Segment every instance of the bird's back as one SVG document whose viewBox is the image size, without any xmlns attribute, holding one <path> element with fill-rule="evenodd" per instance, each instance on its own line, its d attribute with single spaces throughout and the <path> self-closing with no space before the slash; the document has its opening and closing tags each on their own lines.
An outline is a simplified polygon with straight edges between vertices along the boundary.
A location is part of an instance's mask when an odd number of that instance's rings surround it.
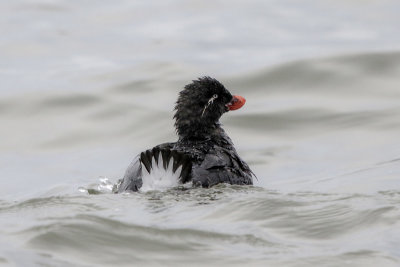
<svg viewBox="0 0 400 267">
<path fill-rule="evenodd" d="M 165 143 L 140 153 L 128 168 L 123 179 L 119 185 L 118 192 L 122 192 L 128 190 L 137 191 L 142 187 L 153 189 L 157 189 L 155 183 L 162 185 L 170 184 L 173 185 L 192 181 L 194 186 L 210 187 L 219 183 L 224 183 L 244 185 L 251 185 L 253 174 L 249 167 L 238 155 L 230 139 L 224 134 L 220 134 L 220 138 L 216 140 L 212 138 L 205 140 L 183 140 L 173 143 Z M 172 182 L 166 182 L 165 179 L 172 179 Z M 162 177 L 154 177 L 158 175 Z"/>
</svg>

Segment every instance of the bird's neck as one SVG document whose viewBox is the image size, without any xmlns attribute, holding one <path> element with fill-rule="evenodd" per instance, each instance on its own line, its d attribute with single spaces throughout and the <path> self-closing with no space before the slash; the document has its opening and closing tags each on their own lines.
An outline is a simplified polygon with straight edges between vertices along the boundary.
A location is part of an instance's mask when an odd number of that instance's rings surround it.
<svg viewBox="0 0 400 267">
<path fill-rule="evenodd" d="M 185 146 L 189 145 L 192 146 L 203 145 L 212 146 L 216 145 L 227 149 L 234 150 L 233 144 L 230 138 L 226 133 L 219 122 L 215 123 L 213 127 L 208 128 L 201 131 L 193 132 L 189 131 L 179 135 L 178 143 L 179 143 Z"/>
<path fill-rule="evenodd" d="M 179 141 L 210 141 L 215 140 L 221 137 L 221 133 L 225 134 L 225 133 L 221 126 L 220 122 L 213 122 L 215 123 L 198 124 L 177 125 L 177 132 L 179 136 Z"/>
</svg>

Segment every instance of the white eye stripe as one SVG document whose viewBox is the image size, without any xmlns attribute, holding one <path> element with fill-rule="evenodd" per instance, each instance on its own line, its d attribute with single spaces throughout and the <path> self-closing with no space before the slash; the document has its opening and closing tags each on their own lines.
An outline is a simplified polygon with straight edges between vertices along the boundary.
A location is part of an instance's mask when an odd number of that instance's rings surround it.
<svg viewBox="0 0 400 267">
<path fill-rule="evenodd" d="M 204 108 L 201 116 L 203 116 L 205 111 L 214 101 L 214 100 L 218 98 L 218 95 L 216 94 L 214 94 L 208 101 Z"/>
<path fill-rule="evenodd" d="M 208 100 L 208 104 L 206 105 L 210 105 L 212 102 L 213 104 L 213 101 L 219 97 L 217 96 L 219 95 L 215 94 Z"/>
</svg>

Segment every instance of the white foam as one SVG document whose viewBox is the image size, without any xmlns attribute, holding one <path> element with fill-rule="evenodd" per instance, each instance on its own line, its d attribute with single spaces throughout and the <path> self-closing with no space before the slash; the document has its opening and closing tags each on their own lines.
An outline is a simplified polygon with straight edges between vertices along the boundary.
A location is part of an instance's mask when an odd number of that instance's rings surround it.
<svg viewBox="0 0 400 267">
<path fill-rule="evenodd" d="M 182 167 L 183 166 L 179 166 L 175 172 L 173 172 L 173 158 L 172 156 L 165 169 L 164 170 L 162 157 L 160 152 L 158 160 L 158 165 L 156 162 L 154 156 L 152 159 L 152 167 L 149 173 L 142 163 L 142 178 L 143 184 L 139 191 L 144 192 L 155 190 L 163 191 L 169 188 L 178 186 L 179 182 L 179 177 L 181 173 Z"/>
</svg>

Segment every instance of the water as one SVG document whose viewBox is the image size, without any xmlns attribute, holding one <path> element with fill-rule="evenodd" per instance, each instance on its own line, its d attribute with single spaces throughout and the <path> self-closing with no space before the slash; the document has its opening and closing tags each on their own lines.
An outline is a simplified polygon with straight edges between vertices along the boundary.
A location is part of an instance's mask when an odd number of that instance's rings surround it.
<svg viewBox="0 0 400 267">
<path fill-rule="evenodd" d="M 216 1 L 212 6 L 200 1 L 117 2 L 97 1 L 95 6 L 90 1 L 24 0 L 0 4 L 0 123 L 0 266 L 123 266 L 140 265 L 163 266 L 203 265 L 222 266 L 400 266 L 400 147 L 398 139 L 400 131 L 400 40 L 397 1 L 260 1 L 240 2 Z M 164 192 L 150 192 L 135 194 L 111 194 L 112 187 L 138 152 L 163 142 L 176 140 L 172 118 L 174 102 L 180 89 L 191 80 L 202 75 L 215 76 L 233 92 L 245 96 L 248 102 L 242 109 L 226 114 L 221 121 L 240 153 L 257 175 L 254 187 L 219 185 L 210 189 L 175 188 Z"/>
</svg>

